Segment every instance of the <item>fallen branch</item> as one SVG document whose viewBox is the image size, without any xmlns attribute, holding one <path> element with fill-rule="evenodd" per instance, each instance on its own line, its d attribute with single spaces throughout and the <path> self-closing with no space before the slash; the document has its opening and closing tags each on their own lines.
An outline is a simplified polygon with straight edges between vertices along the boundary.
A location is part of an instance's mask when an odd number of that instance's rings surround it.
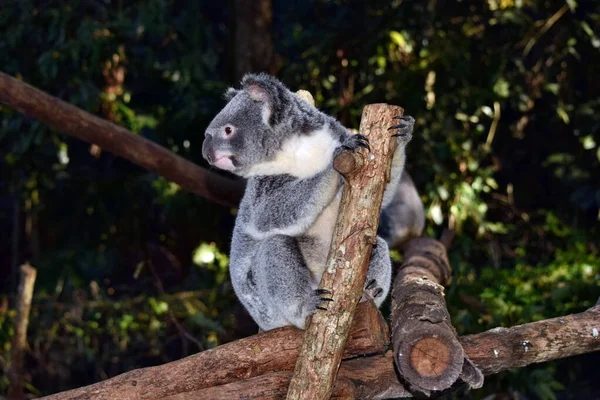
<svg viewBox="0 0 600 400">
<path fill-rule="evenodd" d="M 460 378 L 474 388 L 479 388 L 483 383 L 483 376 L 466 357 L 451 321 L 444 297 L 444 285 L 448 285 L 451 274 L 445 246 L 436 240 L 425 238 L 418 238 L 409 242 L 406 248 L 405 260 L 395 278 L 392 296 L 392 334 L 395 359 L 399 374 L 411 390 L 428 396 L 433 391 L 442 391 L 450 388 Z"/>
<path fill-rule="evenodd" d="M 92 385 L 45 397 L 46 400 L 67 400 L 85 398 L 91 398 L 99 400 L 133 399 L 157 399 L 178 394 L 231 383 L 277 371 L 289 371 L 293 370 L 302 342 L 304 332 L 293 327 L 288 326 L 242 339 L 163 365 L 135 370 Z M 372 302 L 359 304 L 359 311 L 351 328 L 348 342 L 344 354 L 345 358 L 385 352 L 389 344 L 389 332 L 386 322 Z"/>
<path fill-rule="evenodd" d="M 389 126 L 393 125 L 393 117 L 403 113 L 402 108 L 383 104 L 373 104 L 365 107 L 362 114 L 360 132 L 369 138 L 371 157 L 363 157 L 368 152 L 343 152 L 335 157 L 334 168 L 343 175 L 345 181 L 336 225 L 327 261 L 327 267 L 318 288 L 330 290 L 333 300 L 325 311 L 320 311 L 312 315 L 309 320 L 301 351 L 287 395 L 287 399 L 329 399 L 331 394 L 354 313 L 362 294 L 372 248 L 375 243 L 381 205 L 385 186 L 389 178 L 391 161 L 395 148 L 395 139 L 388 131 Z"/>
<path fill-rule="evenodd" d="M 16 110 L 31 118 L 35 118 L 61 132 L 96 145 L 160 175 L 178 184 L 184 189 L 219 204 L 233 207 L 237 206 L 244 190 L 244 181 L 233 180 L 210 172 L 179 156 L 159 145 L 108 121 L 95 116 L 12 77 L 0 71 L 0 103 Z"/>
<path fill-rule="evenodd" d="M 11 354 L 11 365 L 7 373 L 8 378 L 10 383 L 8 391 L 8 398 L 14 400 L 20 400 L 24 399 L 23 385 L 24 379 L 24 356 L 27 345 L 27 330 L 29 322 L 29 315 L 31 307 L 31 303 L 37 271 L 27 263 L 20 267 L 21 274 L 17 294 L 17 302 L 16 307 L 17 313 L 15 323 L 15 331 L 12 343 Z"/>
</svg>

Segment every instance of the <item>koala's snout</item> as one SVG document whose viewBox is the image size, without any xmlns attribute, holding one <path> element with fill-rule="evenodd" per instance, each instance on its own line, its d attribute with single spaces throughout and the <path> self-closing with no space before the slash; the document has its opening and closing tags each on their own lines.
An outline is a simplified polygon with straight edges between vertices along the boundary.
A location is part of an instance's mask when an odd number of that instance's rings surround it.
<svg viewBox="0 0 600 400">
<path fill-rule="evenodd" d="M 205 159 L 212 165 L 216 167 L 221 169 L 230 171 L 236 168 L 233 161 L 233 154 L 229 151 L 218 150 L 214 148 L 213 140 L 212 137 L 207 135 L 203 143 L 202 150 L 202 154 Z"/>
</svg>

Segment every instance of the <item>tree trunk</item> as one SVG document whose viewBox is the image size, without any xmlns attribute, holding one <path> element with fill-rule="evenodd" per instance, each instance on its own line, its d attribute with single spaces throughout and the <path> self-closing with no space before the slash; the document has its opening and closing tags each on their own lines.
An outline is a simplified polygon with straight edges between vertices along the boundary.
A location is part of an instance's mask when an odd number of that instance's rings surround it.
<svg viewBox="0 0 600 400">
<path fill-rule="evenodd" d="M 244 74 L 252 72 L 261 72 L 274 73 L 276 68 L 273 35 L 272 0 L 232 0 L 233 12 L 232 37 L 233 37 L 231 62 L 233 69 L 233 78 L 234 82 L 240 81 Z"/>
</svg>

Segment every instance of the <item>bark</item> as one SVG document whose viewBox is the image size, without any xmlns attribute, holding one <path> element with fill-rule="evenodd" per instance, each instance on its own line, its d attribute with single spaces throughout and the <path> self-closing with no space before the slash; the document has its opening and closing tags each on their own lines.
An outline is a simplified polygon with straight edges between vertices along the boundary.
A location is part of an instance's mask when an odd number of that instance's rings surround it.
<svg viewBox="0 0 600 400">
<path fill-rule="evenodd" d="M 287 399 L 329 399 L 346 342 L 350 325 L 358 302 L 362 294 L 372 246 L 376 241 L 376 236 L 382 199 L 385 186 L 389 179 L 391 159 L 395 150 L 396 140 L 388 131 L 389 126 L 393 125 L 393 117 L 403 113 L 402 108 L 383 104 L 372 104 L 364 108 L 361 121 L 360 132 L 369 138 L 371 155 L 365 149 L 358 152 L 343 152 L 334 159 L 334 166 L 343 176 L 345 181 L 340 206 L 339 213 L 327 262 L 327 269 L 323 275 L 319 288 L 331 291 L 333 300 L 326 311 L 319 311 L 309 318 L 302 348 L 288 392 Z"/>
<path fill-rule="evenodd" d="M 31 307 L 31 303 L 37 270 L 28 264 L 24 264 L 20 268 L 21 273 L 17 295 L 17 302 L 16 307 L 17 313 L 15 323 L 15 331 L 12 343 L 11 354 L 11 366 L 7 374 L 9 379 L 8 399 L 13 400 L 20 400 L 24 399 L 23 385 L 24 379 L 24 357 L 27 345 L 27 329 L 29 321 L 29 315 Z"/>
<path fill-rule="evenodd" d="M 29 117 L 37 119 L 63 133 L 96 145 L 158 174 L 178 184 L 184 189 L 221 205 L 236 207 L 243 193 L 244 185 L 242 181 L 235 181 L 210 172 L 175 154 L 161 146 L 108 121 L 93 115 L 7 75 L 0 72 L 0 103 L 12 108 Z"/>
<path fill-rule="evenodd" d="M 472 387 L 477 388 L 483 384 L 483 375 L 474 368 L 466 356 L 451 323 L 444 296 L 444 286 L 450 279 L 450 267 L 444 245 L 436 240 L 425 238 L 419 238 L 409 242 L 405 255 L 405 260 L 394 281 L 392 297 L 392 326 L 395 361 L 400 375 L 412 391 L 427 395 L 434 391 L 441 391 L 450 388 L 460 377 Z"/>
<path fill-rule="evenodd" d="M 176 361 L 163 365 L 135 370 L 96 384 L 45 397 L 46 400 L 93 399 L 103 400 L 128 399 L 156 399 L 248 379 L 275 371 L 292 371 L 302 343 L 303 331 L 288 326 L 246 338 Z M 390 340 L 387 324 L 373 303 L 360 303 L 358 313 L 350 331 L 350 338 L 344 353 L 345 358 L 384 352 L 387 348 Z"/>
</svg>

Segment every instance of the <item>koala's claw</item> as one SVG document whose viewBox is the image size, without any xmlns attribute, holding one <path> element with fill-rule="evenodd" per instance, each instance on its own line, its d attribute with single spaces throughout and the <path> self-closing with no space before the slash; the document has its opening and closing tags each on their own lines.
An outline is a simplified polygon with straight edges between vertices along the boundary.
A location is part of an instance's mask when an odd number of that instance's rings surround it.
<svg viewBox="0 0 600 400">
<path fill-rule="evenodd" d="M 319 303 L 315 307 L 320 310 L 327 310 L 327 308 L 322 306 L 320 303 L 325 302 L 331 302 L 334 300 L 333 299 L 329 297 L 325 297 L 322 295 L 331 295 L 332 293 L 331 291 L 324 289 L 318 289 L 314 291 L 315 295 L 318 297 Z"/>
<path fill-rule="evenodd" d="M 396 116 L 392 118 L 400 120 L 400 123 L 392 126 L 387 129 L 390 130 L 397 130 L 397 132 L 391 136 L 396 137 L 400 137 L 406 140 L 410 140 L 412 137 L 412 133 L 415 121 L 413 117 L 409 116 L 401 116 Z"/>
<path fill-rule="evenodd" d="M 383 289 L 377 285 L 377 283 L 376 279 L 372 279 L 366 284 L 363 290 L 363 293 L 361 301 L 365 301 L 369 299 L 374 299 L 378 297 L 383 293 Z"/>
<path fill-rule="evenodd" d="M 370 151 L 370 147 L 368 138 L 361 134 L 354 134 L 349 136 L 345 142 L 343 143 L 341 147 L 354 151 L 359 147 L 364 147 Z"/>
</svg>

